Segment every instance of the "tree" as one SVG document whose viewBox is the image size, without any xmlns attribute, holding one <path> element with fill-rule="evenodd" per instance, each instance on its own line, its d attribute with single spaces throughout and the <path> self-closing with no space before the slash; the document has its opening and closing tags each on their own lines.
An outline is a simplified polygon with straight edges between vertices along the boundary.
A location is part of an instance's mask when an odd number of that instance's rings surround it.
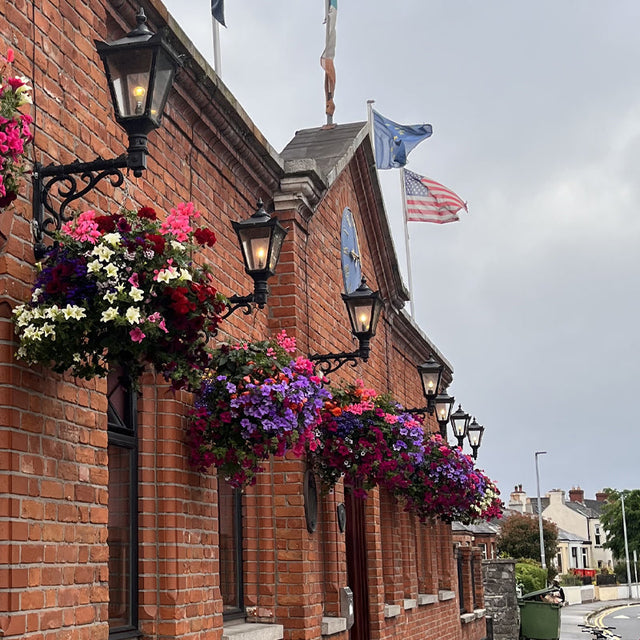
<svg viewBox="0 0 640 640">
<path fill-rule="evenodd" d="M 514 558 L 528 558 L 540 561 L 539 523 L 537 517 L 527 514 L 512 514 L 501 523 L 501 531 L 497 538 L 498 551 L 502 554 Z M 558 528 L 555 524 L 543 518 L 543 532 L 545 555 L 548 564 L 553 564 L 557 553 Z"/>
<path fill-rule="evenodd" d="M 611 549 L 616 558 L 624 561 L 625 553 L 621 498 L 621 492 L 613 489 L 608 488 L 603 491 L 607 494 L 607 500 L 603 508 L 600 520 L 606 533 L 606 539 L 604 546 Z M 640 553 L 640 489 L 624 491 L 624 501 L 627 530 L 628 545 L 631 557 L 634 549 Z"/>
</svg>

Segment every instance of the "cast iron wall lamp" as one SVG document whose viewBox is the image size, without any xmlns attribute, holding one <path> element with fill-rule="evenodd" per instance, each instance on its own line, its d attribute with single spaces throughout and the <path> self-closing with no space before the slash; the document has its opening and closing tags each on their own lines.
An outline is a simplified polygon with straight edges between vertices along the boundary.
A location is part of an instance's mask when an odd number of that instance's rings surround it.
<svg viewBox="0 0 640 640">
<path fill-rule="evenodd" d="M 471 416 L 462 409 L 460 404 L 458 408 L 454 413 L 451 414 L 450 418 L 453 434 L 456 438 L 459 447 L 462 449 L 465 438 L 467 435 L 469 424 Z"/>
<path fill-rule="evenodd" d="M 243 308 L 243 313 L 247 314 L 251 313 L 253 304 L 263 309 L 267 301 L 269 291 L 267 283 L 268 279 L 273 276 L 278 263 L 283 242 L 288 230 L 283 227 L 276 218 L 272 218 L 266 211 L 261 200 L 257 204 L 257 210 L 250 218 L 239 222 L 232 222 L 233 228 L 237 235 L 242 253 L 246 272 L 254 281 L 254 293 L 244 296 L 233 295 L 229 297 L 229 310 L 221 317 L 226 318 L 239 308 Z"/>
<path fill-rule="evenodd" d="M 431 356 L 427 361 L 417 366 L 423 389 L 423 393 L 427 402 L 425 407 L 412 409 L 408 409 L 409 413 L 436 415 L 441 436 L 446 440 L 446 429 L 455 399 L 444 393 L 438 394 L 438 389 L 441 382 L 443 370 L 443 365 L 438 362 Z"/>
<path fill-rule="evenodd" d="M 477 459 L 477 453 L 482 441 L 484 430 L 484 426 L 479 425 L 474 417 L 470 425 L 469 423 L 467 435 L 469 443 L 472 449 L 472 456 L 474 460 Z"/>
<path fill-rule="evenodd" d="M 123 168 L 131 169 L 135 177 L 140 177 L 146 167 L 148 133 L 160 126 L 163 112 L 177 69 L 181 64 L 179 57 L 170 47 L 161 34 L 154 34 L 147 26 L 144 11 L 140 7 L 136 28 L 123 38 L 110 43 L 94 41 L 104 65 L 117 122 L 125 129 L 129 138 L 129 145 L 126 153 L 114 159 L 97 158 L 93 161 L 84 163 L 78 161 L 65 165 L 47 165 L 35 164 L 33 174 L 34 193 L 33 215 L 34 252 L 37 260 L 42 259 L 47 251 L 44 241 L 44 234 L 49 235 L 69 219 L 65 212 L 70 203 L 88 193 L 104 178 L 108 178 L 115 188 L 124 182 Z M 50 199 L 50 191 L 56 184 L 61 206 L 57 210 Z"/>
<path fill-rule="evenodd" d="M 309 356 L 310 360 L 316 363 L 322 373 L 326 376 L 348 363 L 355 367 L 359 360 L 367 362 L 370 352 L 370 340 L 375 335 L 378 322 L 384 303 L 378 291 L 371 291 L 363 276 L 360 286 L 353 292 L 349 294 L 341 294 L 346 307 L 351 325 L 352 333 L 359 341 L 359 348 L 352 352 L 344 352 L 324 354 L 313 354 Z"/>
</svg>

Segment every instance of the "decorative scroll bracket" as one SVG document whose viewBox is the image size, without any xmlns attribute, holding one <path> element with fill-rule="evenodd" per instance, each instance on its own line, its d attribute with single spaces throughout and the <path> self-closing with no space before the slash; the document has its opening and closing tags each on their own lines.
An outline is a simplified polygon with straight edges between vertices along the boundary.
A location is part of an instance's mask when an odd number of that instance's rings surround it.
<svg viewBox="0 0 640 640">
<path fill-rule="evenodd" d="M 51 237 L 54 231 L 59 230 L 63 223 L 71 220 L 67 210 L 71 203 L 83 197 L 95 187 L 103 179 L 108 179 L 114 188 L 122 185 L 124 181 L 123 169 L 128 166 L 128 156 L 125 154 L 113 159 L 97 158 L 93 161 L 84 163 L 78 161 L 65 165 L 42 165 L 36 162 L 33 172 L 33 183 L 34 187 L 32 229 L 34 241 L 34 253 L 37 260 L 41 260 L 47 253 L 47 247 L 44 242 L 45 235 Z M 61 201 L 58 209 L 51 198 L 51 189 L 57 185 L 57 197 Z"/>
</svg>

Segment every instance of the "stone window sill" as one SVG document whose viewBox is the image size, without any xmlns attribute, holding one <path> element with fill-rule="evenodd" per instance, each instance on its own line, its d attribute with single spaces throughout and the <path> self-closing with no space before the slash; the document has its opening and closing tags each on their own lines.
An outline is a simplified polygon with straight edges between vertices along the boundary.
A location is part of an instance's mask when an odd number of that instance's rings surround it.
<svg viewBox="0 0 640 640">
<path fill-rule="evenodd" d="M 439 602 L 440 601 L 445 601 L 455 599 L 456 595 L 454 591 L 446 590 L 439 590 L 438 595 Z"/>
<path fill-rule="evenodd" d="M 420 606 L 438 603 L 439 599 L 438 594 L 418 594 L 417 600 L 417 604 Z"/>
<path fill-rule="evenodd" d="M 321 630 L 322 636 L 328 636 L 339 633 L 343 631 L 347 630 L 347 619 L 343 617 L 326 616 L 322 618 L 322 625 Z"/>
<path fill-rule="evenodd" d="M 283 625 L 274 624 L 252 623 L 227 624 L 223 630 L 222 640 L 282 640 L 284 633 Z"/>
<path fill-rule="evenodd" d="M 396 617 L 400 615 L 402 611 L 401 605 L 384 604 L 384 618 L 391 618 Z"/>
</svg>

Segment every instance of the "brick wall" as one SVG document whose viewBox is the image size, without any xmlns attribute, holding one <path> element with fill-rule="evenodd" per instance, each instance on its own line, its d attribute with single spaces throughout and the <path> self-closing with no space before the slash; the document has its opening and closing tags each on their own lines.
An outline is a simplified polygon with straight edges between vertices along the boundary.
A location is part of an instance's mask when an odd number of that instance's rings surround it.
<svg viewBox="0 0 640 640">
<path fill-rule="evenodd" d="M 85 382 L 17 362 L 10 310 L 28 297 L 34 271 L 30 225 L 32 192 L 28 182 L 15 205 L 0 215 L 0 407 L 3 417 L 0 433 L 0 635 L 28 640 L 104 640 L 108 637 L 107 456 L 106 381 Z M 252 291 L 229 222 L 249 217 L 260 197 L 269 205 L 279 196 L 284 165 L 190 44 L 173 35 L 173 45 L 188 58 L 169 100 L 162 129 L 150 135 L 149 169 L 140 180 L 128 175 L 116 191 L 103 183 L 82 205 L 106 212 L 148 204 L 163 212 L 180 201 L 193 200 L 219 239 L 214 249 L 205 248 L 198 258 L 211 264 L 223 292 L 243 294 Z M 218 640 L 223 629 L 219 574 L 217 484 L 215 473 L 199 474 L 188 467 L 184 437 L 185 415 L 192 398 L 187 393 L 174 394 L 150 372 L 144 376 L 138 404 L 139 468 L 139 620 L 144 639 Z M 280 198 L 276 212 L 288 231 L 268 307 L 249 316 L 234 314 L 225 323 L 217 339 L 260 339 L 284 329 L 296 337 L 302 353 L 352 350 L 355 346 L 340 296 L 339 225 L 343 209 L 350 206 L 357 222 L 367 283 L 390 300 L 399 296 L 388 273 L 395 267 L 393 251 L 380 240 L 386 237 L 371 183 L 371 149 L 365 143 L 313 209 L 296 197 Z M 116 156 L 125 151 L 125 135 L 113 119 L 104 74 L 92 41 L 119 38 L 133 26 L 136 6 L 128 2 L 45 0 L 36 4 L 17 1 L 0 5 L 0 19 L 10 27 L 0 32 L 0 46 L 16 49 L 15 70 L 31 78 L 36 92 L 34 160 L 62 162 Z M 322 498 L 318 531 L 310 534 L 305 527 L 302 482 L 306 468 L 302 460 L 273 460 L 244 496 L 244 581 L 247 610 L 252 620 L 283 623 L 287 640 L 320 638 L 323 616 L 340 616 L 339 591 L 348 584 L 345 534 L 338 531 L 336 506 L 345 500 L 342 485 Z M 439 601 L 404 611 L 404 600 L 454 587 L 451 529 L 441 523 L 421 525 L 389 497 L 374 489 L 364 505 L 370 638 L 481 638 L 482 630 L 461 627 L 456 600 Z M 334 383 L 361 378 L 380 391 L 391 391 L 401 402 L 414 407 L 424 403 L 415 366 L 434 350 L 415 325 L 388 303 L 368 362 L 334 373 Z M 163 7 L 151 1 L 147 11 L 153 30 L 173 22 Z M 385 618 L 385 604 L 401 605 L 401 614 Z M 429 418 L 428 428 L 434 432 L 438 426 Z"/>
</svg>

